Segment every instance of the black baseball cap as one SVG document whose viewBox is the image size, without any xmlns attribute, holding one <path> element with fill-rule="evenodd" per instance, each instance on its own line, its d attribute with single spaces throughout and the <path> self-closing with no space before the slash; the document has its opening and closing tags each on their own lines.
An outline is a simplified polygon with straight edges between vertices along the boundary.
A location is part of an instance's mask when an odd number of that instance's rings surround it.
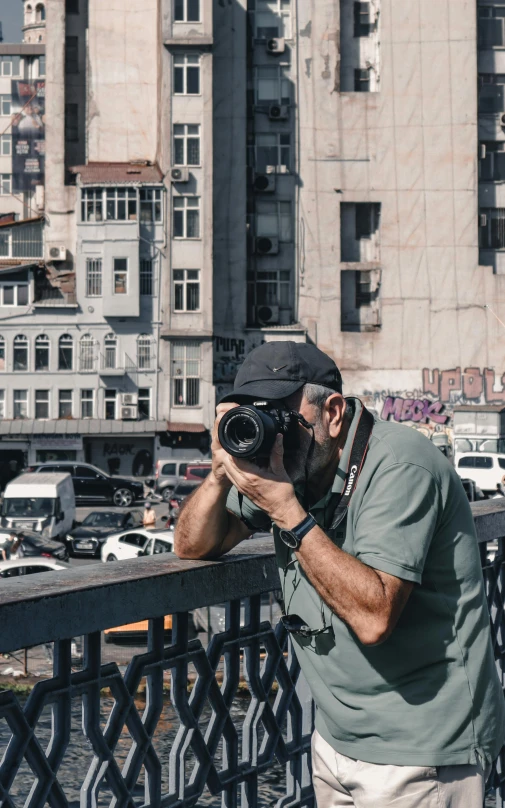
<svg viewBox="0 0 505 808">
<path fill-rule="evenodd" d="M 266 343 L 256 348 L 248 355 L 239 369 L 235 379 L 233 392 L 223 397 L 220 403 L 233 402 L 244 397 L 252 397 L 273 400 L 279 400 L 290 396 L 307 383 L 320 384 L 342 394 L 342 380 L 340 372 L 334 361 L 314 345 L 307 343 L 299 343 L 291 341 L 276 341 Z"/>
</svg>

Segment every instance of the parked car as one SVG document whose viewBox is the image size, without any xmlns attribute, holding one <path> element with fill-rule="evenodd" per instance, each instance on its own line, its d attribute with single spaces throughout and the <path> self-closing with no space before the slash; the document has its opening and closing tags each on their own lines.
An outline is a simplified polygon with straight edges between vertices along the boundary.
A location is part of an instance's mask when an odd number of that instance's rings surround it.
<svg viewBox="0 0 505 808">
<path fill-rule="evenodd" d="M 505 455 L 477 452 L 457 456 L 456 469 L 460 477 L 473 480 L 478 487 L 486 494 L 494 494 L 497 486 L 505 476 Z"/>
<path fill-rule="evenodd" d="M 159 459 L 156 464 L 154 484 L 154 489 L 157 494 L 161 495 L 164 501 L 168 502 L 171 493 L 179 481 L 185 475 L 187 467 L 189 463 L 196 463 L 191 459 L 184 459 L 170 458 L 165 460 Z"/>
<path fill-rule="evenodd" d="M 148 620 L 145 620 L 104 630 L 104 638 L 106 643 L 144 645 L 147 643 L 148 629 Z M 170 642 L 172 631 L 172 615 L 167 615 L 164 619 L 164 638 L 166 642 Z"/>
<path fill-rule="evenodd" d="M 65 540 L 71 555 L 76 556 L 85 556 L 100 557 L 101 547 L 109 536 L 115 534 L 119 531 L 133 528 L 142 524 L 143 515 L 141 511 L 93 511 L 86 516 L 82 523 L 67 534 Z"/>
<path fill-rule="evenodd" d="M 144 498 L 144 486 L 142 482 L 131 479 L 111 476 L 91 464 L 66 462 L 61 461 L 57 463 L 47 463 L 31 466 L 28 470 L 37 473 L 52 472 L 69 473 L 72 478 L 76 499 L 79 503 L 100 502 L 105 502 L 124 507 L 129 507 L 136 501 Z"/>
<path fill-rule="evenodd" d="M 109 536 L 103 545 L 101 551 L 101 560 L 104 562 L 112 562 L 118 560 L 134 559 L 144 554 L 148 546 L 151 539 L 164 539 L 166 544 L 170 545 L 170 551 L 173 551 L 173 532 L 162 528 L 149 529 L 143 528 L 136 528 L 138 529 L 126 531 Z"/>
<path fill-rule="evenodd" d="M 0 578 L 16 577 L 22 575 L 28 575 L 36 573 L 54 571 L 68 570 L 68 565 L 52 559 L 35 557 L 29 559 L 23 558 L 4 561 L 0 561 Z"/>
<path fill-rule="evenodd" d="M 44 538 L 41 534 L 30 531 L 17 531 L 23 534 L 23 557 L 36 557 L 49 558 L 61 561 L 68 561 L 69 556 L 67 547 L 62 543 L 58 541 Z M 5 546 L 6 542 L 14 531 L 7 531 L 1 528 L 0 533 L 0 548 Z M 17 558 L 16 552 L 10 557 Z"/>
<path fill-rule="evenodd" d="M 182 503 L 196 488 L 200 486 L 203 480 L 187 480 L 181 482 L 176 486 L 171 495 L 168 503 L 169 505 L 169 510 L 167 516 L 165 517 L 168 524 L 174 525 L 178 517 Z"/>
<path fill-rule="evenodd" d="M 47 539 L 57 538 L 63 540 L 67 531 L 72 528 L 75 518 L 75 497 L 71 478 L 68 473 L 44 473 L 37 474 L 31 473 L 22 474 L 7 485 L 4 494 L 1 522 L 3 528 L 23 531 L 28 530 L 40 533 Z"/>
<path fill-rule="evenodd" d="M 208 475 L 212 469 L 212 464 L 209 462 L 205 463 L 192 463 L 187 465 L 184 477 L 187 480 L 196 480 L 203 481 Z"/>
</svg>

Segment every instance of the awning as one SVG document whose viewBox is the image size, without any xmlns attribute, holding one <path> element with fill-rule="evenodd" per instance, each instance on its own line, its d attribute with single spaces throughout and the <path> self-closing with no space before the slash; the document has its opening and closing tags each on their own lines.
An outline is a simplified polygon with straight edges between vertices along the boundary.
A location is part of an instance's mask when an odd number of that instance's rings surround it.
<svg viewBox="0 0 505 808">
<path fill-rule="evenodd" d="M 166 421 L 162 420 L 124 421 L 89 419 L 75 419 L 49 420 L 18 419 L 0 421 L 0 439 L 3 437 L 49 435 L 81 435 L 87 437 L 116 435 L 131 436 L 154 436 L 157 432 L 165 433 L 167 429 Z"/>
<path fill-rule="evenodd" d="M 134 184 L 138 183 L 147 184 L 157 184 L 161 183 L 163 179 L 163 175 L 159 167 L 156 165 L 130 163 L 96 162 L 85 165 L 75 166 L 71 168 L 72 172 L 79 175 L 81 184 L 90 185 L 95 185 L 104 183 L 123 184 Z"/>
<path fill-rule="evenodd" d="M 202 424 L 194 423 L 178 422 L 174 422 L 168 421 L 166 424 L 167 431 L 172 432 L 200 433 L 207 432 L 207 428 Z"/>
</svg>

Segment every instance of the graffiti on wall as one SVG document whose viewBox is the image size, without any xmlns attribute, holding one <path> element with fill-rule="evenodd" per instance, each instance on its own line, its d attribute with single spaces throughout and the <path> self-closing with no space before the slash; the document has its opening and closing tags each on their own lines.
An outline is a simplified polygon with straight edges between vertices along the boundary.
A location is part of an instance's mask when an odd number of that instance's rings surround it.
<svg viewBox="0 0 505 808">
<path fill-rule="evenodd" d="M 456 368 L 444 370 L 424 368 L 422 372 L 422 384 L 420 389 L 412 391 L 384 391 L 367 393 L 367 397 L 383 420 L 394 420 L 400 423 L 410 423 L 414 425 L 427 425 L 430 430 L 442 429 L 451 423 L 453 406 L 467 404 L 505 404 L 505 373 L 501 374 L 489 368 L 468 367 L 464 369 Z"/>
</svg>

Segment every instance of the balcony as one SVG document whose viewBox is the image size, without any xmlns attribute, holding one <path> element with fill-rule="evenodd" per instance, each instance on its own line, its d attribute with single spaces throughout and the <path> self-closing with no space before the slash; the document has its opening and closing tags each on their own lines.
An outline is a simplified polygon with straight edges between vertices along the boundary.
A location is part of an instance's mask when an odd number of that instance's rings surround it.
<svg viewBox="0 0 505 808">
<path fill-rule="evenodd" d="M 310 740 L 313 723 L 313 705 L 284 628 L 264 619 L 260 599 L 280 586 L 272 541 L 259 539 L 245 542 L 219 562 L 180 561 L 170 554 L 44 575 L 44 584 L 30 577 L 4 580 L 0 590 L 1 654 L 54 642 L 53 676 L 37 682 L 26 702 L 20 701 L 13 687 L 0 693 L 0 746 L 7 747 L 0 766 L 1 804 L 15 806 L 26 796 L 26 808 L 55 805 L 100 805 L 112 802 L 178 808 L 200 805 L 239 805 L 252 807 L 266 804 L 299 808 L 314 805 L 310 776 Z M 505 668 L 503 625 L 505 502 L 497 500 L 472 505 L 481 551 L 495 655 L 501 676 Z M 129 660 L 127 667 L 104 659 L 103 630 L 149 618 L 147 646 Z M 206 649 L 200 638 L 190 639 L 190 611 L 221 604 L 226 594 L 230 601 L 226 605 L 224 630 L 214 634 Z M 504 808 L 505 778 L 500 761 L 491 781 L 496 791 L 495 805 Z M 166 639 L 164 615 L 173 615 L 171 638 Z M 71 638 L 83 638 L 83 655 L 75 654 L 80 641 Z"/>
</svg>

